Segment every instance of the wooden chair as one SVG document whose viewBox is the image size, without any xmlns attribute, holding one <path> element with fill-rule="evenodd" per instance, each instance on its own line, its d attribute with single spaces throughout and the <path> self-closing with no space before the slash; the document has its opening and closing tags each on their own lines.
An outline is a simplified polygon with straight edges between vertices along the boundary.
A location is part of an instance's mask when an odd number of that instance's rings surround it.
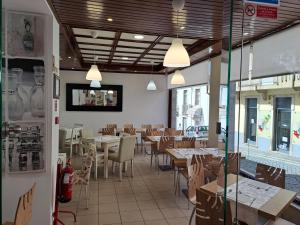
<svg viewBox="0 0 300 225">
<path fill-rule="evenodd" d="M 16 211 L 15 216 L 14 222 L 5 222 L 4 225 L 28 225 L 32 217 L 32 212 L 33 196 L 35 191 L 36 185 L 35 183 L 30 190 L 20 197 L 18 203 Z"/>
<path fill-rule="evenodd" d="M 229 225 L 233 225 L 232 220 L 232 216 L 231 212 L 230 205 L 229 203 L 225 204 L 227 205 L 226 210 L 226 223 L 224 223 L 224 199 L 220 196 L 215 195 L 213 196 L 208 194 L 200 189 L 197 189 L 196 192 L 196 225 L 225 225 L 223 224 Z"/>
<path fill-rule="evenodd" d="M 142 124 L 141 127 L 143 129 L 151 129 L 152 127 L 152 125 L 150 124 Z"/>
<path fill-rule="evenodd" d="M 114 136 L 115 134 L 115 128 L 102 128 L 102 135 L 109 135 Z"/>
<path fill-rule="evenodd" d="M 175 141 L 174 146 L 174 148 L 195 148 L 195 141 L 191 140 L 192 141 L 187 140 L 183 140 L 181 141 Z"/>
<path fill-rule="evenodd" d="M 148 146 L 146 145 L 151 146 L 152 142 L 148 140 L 147 136 L 148 137 L 149 136 L 153 136 L 151 135 L 154 130 L 155 132 L 155 129 L 149 128 L 148 129 L 147 128 L 145 132 L 144 130 L 141 134 L 141 144 L 142 144 L 141 148 L 143 149 L 140 149 L 146 153 L 144 154 L 148 154 L 147 151 L 146 146 Z"/>
<path fill-rule="evenodd" d="M 165 128 L 164 135 L 165 136 L 169 136 L 173 137 L 176 136 L 176 129 L 174 128 Z"/>
<path fill-rule="evenodd" d="M 256 180 L 269 184 L 275 186 L 285 189 L 285 170 L 283 169 L 270 166 L 263 164 L 258 163 L 256 169 Z"/>
<path fill-rule="evenodd" d="M 175 136 L 183 136 L 184 135 L 184 131 L 182 130 L 176 130 L 175 132 Z"/>
<path fill-rule="evenodd" d="M 198 147 L 202 148 L 206 148 L 208 145 L 208 141 L 206 140 L 201 140 L 197 141 L 198 143 Z"/>
<path fill-rule="evenodd" d="M 161 129 L 164 128 L 164 125 L 162 124 L 156 124 L 152 125 L 152 129 L 153 128 Z"/>
<path fill-rule="evenodd" d="M 108 124 L 107 123 L 106 128 L 110 128 L 117 129 L 117 124 Z"/>
<path fill-rule="evenodd" d="M 124 133 L 131 135 L 136 135 L 136 129 L 134 128 L 124 128 Z"/>
<path fill-rule="evenodd" d="M 71 134 L 70 138 L 66 138 L 66 146 L 70 148 L 70 152 L 69 157 L 72 158 L 73 152 L 73 146 L 79 147 L 81 136 L 80 137 L 81 130 L 84 128 L 80 127 L 75 127 L 71 130 Z"/>
<path fill-rule="evenodd" d="M 127 128 L 134 128 L 133 124 L 127 123 L 129 124 L 124 124 L 124 130 Z"/>
<path fill-rule="evenodd" d="M 109 154 L 109 160 L 112 160 L 113 162 L 112 166 L 113 168 L 113 173 L 115 170 L 115 166 L 114 162 L 120 163 L 119 164 L 119 173 L 120 181 L 122 181 L 122 173 L 123 163 L 125 163 L 128 161 L 132 162 L 131 163 L 131 175 L 133 178 L 133 168 L 134 152 L 136 141 L 136 137 L 134 136 L 124 136 L 126 137 L 122 137 L 120 141 L 119 151 L 115 152 L 116 153 Z"/>
<path fill-rule="evenodd" d="M 159 156 L 160 154 L 164 155 L 165 154 L 165 150 L 169 148 L 174 148 L 174 142 L 175 138 L 174 137 L 162 136 L 160 139 L 159 146 L 157 147 L 154 145 L 151 146 L 151 165 L 152 163 L 152 159 L 154 154 L 155 156 L 155 164 L 157 165 L 158 171 L 159 169 Z"/>
<path fill-rule="evenodd" d="M 158 130 L 153 130 L 150 132 L 150 136 L 163 136 L 163 133 L 165 132 Z"/>
<path fill-rule="evenodd" d="M 195 213 L 196 207 L 196 192 L 198 188 L 199 190 L 201 186 L 205 185 L 204 174 L 204 168 L 202 163 L 200 161 L 199 163 L 195 163 L 187 167 L 188 175 L 188 179 L 187 183 L 188 191 L 188 199 L 194 206 L 193 210 L 190 217 L 189 224 L 190 225 L 191 225 L 193 217 Z"/>
</svg>

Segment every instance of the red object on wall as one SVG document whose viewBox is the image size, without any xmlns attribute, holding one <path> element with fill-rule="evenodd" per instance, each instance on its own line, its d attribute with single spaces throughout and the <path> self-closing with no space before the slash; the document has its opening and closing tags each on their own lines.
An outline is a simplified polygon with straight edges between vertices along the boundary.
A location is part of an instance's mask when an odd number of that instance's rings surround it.
<svg viewBox="0 0 300 225">
<path fill-rule="evenodd" d="M 55 118 L 55 124 L 59 124 L 59 117 L 57 115 Z"/>
<path fill-rule="evenodd" d="M 257 5 L 256 14 L 257 17 L 259 17 L 271 19 L 277 19 L 278 12 L 278 8 L 276 7 L 267 6 L 263 5 Z"/>
</svg>

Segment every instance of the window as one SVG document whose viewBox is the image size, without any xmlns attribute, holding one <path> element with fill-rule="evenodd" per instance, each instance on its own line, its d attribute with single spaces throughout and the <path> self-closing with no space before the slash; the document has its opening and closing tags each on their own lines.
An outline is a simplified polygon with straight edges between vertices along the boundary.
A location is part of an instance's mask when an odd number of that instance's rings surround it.
<svg viewBox="0 0 300 225">
<path fill-rule="evenodd" d="M 247 144 L 248 143 L 251 143 L 256 142 L 256 138 L 257 122 L 257 99 L 255 98 L 250 98 L 246 99 L 246 139 Z"/>
<path fill-rule="evenodd" d="M 200 89 L 195 89 L 195 105 L 200 105 Z"/>
</svg>

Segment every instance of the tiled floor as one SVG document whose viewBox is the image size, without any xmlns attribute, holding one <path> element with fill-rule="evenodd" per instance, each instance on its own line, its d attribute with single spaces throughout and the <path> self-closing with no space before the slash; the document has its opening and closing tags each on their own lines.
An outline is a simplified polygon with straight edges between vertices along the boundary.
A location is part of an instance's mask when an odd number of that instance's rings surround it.
<svg viewBox="0 0 300 225">
<path fill-rule="evenodd" d="M 122 183 L 118 179 L 118 174 L 112 175 L 110 167 L 110 175 L 109 179 L 105 180 L 101 177 L 97 181 L 93 180 L 90 184 L 90 196 L 89 209 L 85 209 L 85 202 L 82 200 L 76 224 L 83 225 L 174 225 L 187 225 L 193 207 L 190 203 L 189 210 L 187 201 L 183 194 L 180 196 L 174 196 L 173 177 L 173 171 L 165 172 L 159 171 L 159 173 L 154 168 L 150 168 L 149 157 L 139 154 L 135 157 L 134 170 L 134 178 L 129 177 L 130 169 L 128 171 L 128 176 L 124 174 Z M 79 188 L 75 187 L 74 197 L 71 203 L 65 204 L 61 204 L 61 209 L 69 209 L 75 211 L 78 197 L 78 192 Z M 66 216 L 61 214 L 60 218 L 68 225 L 74 224 L 70 216 Z"/>
</svg>

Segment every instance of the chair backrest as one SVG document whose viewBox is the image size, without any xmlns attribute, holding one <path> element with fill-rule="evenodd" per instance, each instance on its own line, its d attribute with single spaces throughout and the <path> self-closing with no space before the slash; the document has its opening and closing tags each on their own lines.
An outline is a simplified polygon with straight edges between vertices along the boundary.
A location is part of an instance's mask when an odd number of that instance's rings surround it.
<svg viewBox="0 0 300 225">
<path fill-rule="evenodd" d="M 164 135 L 167 136 L 176 136 L 176 129 L 174 128 L 165 128 Z"/>
<path fill-rule="evenodd" d="M 92 129 L 84 128 L 80 131 L 81 133 L 81 137 L 84 138 L 93 138 L 94 137 L 93 130 Z"/>
<path fill-rule="evenodd" d="M 31 219 L 32 215 L 32 211 L 33 195 L 35 191 L 36 184 L 34 184 L 31 189 L 19 198 L 18 204 L 15 216 L 14 225 L 28 225 Z"/>
<path fill-rule="evenodd" d="M 158 130 L 153 130 L 151 131 L 149 136 L 163 136 L 163 133 L 165 132 Z"/>
<path fill-rule="evenodd" d="M 232 216 L 231 212 L 230 205 L 229 203 L 225 204 L 227 205 L 226 210 L 226 223 L 224 223 L 224 201 L 223 197 L 216 195 L 210 195 L 200 189 L 197 189 L 196 194 L 196 225 L 224 225 L 222 224 L 232 225 Z"/>
<path fill-rule="evenodd" d="M 191 202 L 195 204 L 196 202 L 196 190 L 200 188 L 201 186 L 205 185 L 204 168 L 202 163 L 200 162 L 196 163 L 195 163 L 187 167 L 188 171 L 188 179 L 187 183 L 188 189 L 188 197 Z"/>
<path fill-rule="evenodd" d="M 117 124 L 107 124 L 106 128 L 110 128 L 117 129 Z"/>
<path fill-rule="evenodd" d="M 184 131 L 182 130 L 176 130 L 175 132 L 175 136 L 183 136 L 184 135 Z"/>
<path fill-rule="evenodd" d="M 80 127 L 75 127 L 72 129 L 71 136 L 71 142 L 75 140 L 77 140 L 81 137 L 82 129 L 84 128 Z"/>
<path fill-rule="evenodd" d="M 76 128 L 82 128 L 84 125 L 80 123 L 74 123 L 73 127 Z"/>
<path fill-rule="evenodd" d="M 124 129 L 129 128 L 134 128 L 133 124 L 127 123 L 129 124 L 124 124 Z"/>
<path fill-rule="evenodd" d="M 196 140 L 196 138 L 194 137 L 182 137 L 182 141 L 186 141 L 195 142 Z"/>
<path fill-rule="evenodd" d="M 167 149 L 174 148 L 174 144 L 175 138 L 173 137 L 167 136 L 163 136 L 160 138 L 159 147 L 159 151 L 163 152 Z"/>
<path fill-rule="evenodd" d="M 81 142 L 81 146 L 83 153 L 89 155 L 93 157 L 95 157 L 96 153 L 96 144 L 94 139 L 86 138 L 82 138 Z"/>
<path fill-rule="evenodd" d="M 156 124 L 152 125 L 152 128 L 156 128 L 159 129 L 164 128 L 164 125 L 162 124 Z"/>
<path fill-rule="evenodd" d="M 88 185 L 90 180 L 91 169 L 92 167 L 92 163 L 94 160 L 93 152 L 95 151 L 91 150 L 94 148 L 92 146 L 90 149 L 90 152 L 82 157 L 82 167 L 79 173 L 75 173 L 73 181 L 74 184 L 79 184 Z"/>
<path fill-rule="evenodd" d="M 199 147 L 202 148 L 206 148 L 208 145 L 208 141 L 206 140 L 199 140 L 198 143 L 199 143 Z"/>
<path fill-rule="evenodd" d="M 102 128 L 102 135 L 115 135 L 115 128 Z"/>
<path fill-rule="evenodd" d="M 136 135 L 136 129 L 134 128 L 124 128 L 124 133 L 131 135 Z"/>
<path fill-rule="evenodd" d="M 175 141 L 174 146 L 174 148 L 195 148 L 195 141 L 187 141 L 181 140 L 183 141 Z"/>
<path fill-rule="evenodd" d="M 66 139 L 67 131 L 64 129 L 59 129 L 59 149 L 62 150 L 64 149 L 66 143 Z"/>
<path fill-rule="evenodd" d="M 151 129 L 152 127 L 152 125 L 150 124 L 143 124 L 142 123 L 141 128 L 146 129 Z"/>
<path fill-rule="evenodd" d="M 274 167 L 263 164 L 258 163 L 256 169 L 256 180 L 269 184 L 275 186 L 285 189 L 285 174 L 286 173 L 284 169 Z"/>
<path fill-rule="evenodd" d="M 134 151 L 136 143 L 136 136 L 125 136 L 120 139 L 119 154 L 119 161 L 122 162 L 130 160 L 134 158 Z"/>
<path fill-rule="evenodd" d="M 242 153 L 228 153 L 228 159 L 227 174 L 238 174 L 239 172 L 238 163 L 239 158 L 240 160 L 241 154 Z"/>
</svg>

